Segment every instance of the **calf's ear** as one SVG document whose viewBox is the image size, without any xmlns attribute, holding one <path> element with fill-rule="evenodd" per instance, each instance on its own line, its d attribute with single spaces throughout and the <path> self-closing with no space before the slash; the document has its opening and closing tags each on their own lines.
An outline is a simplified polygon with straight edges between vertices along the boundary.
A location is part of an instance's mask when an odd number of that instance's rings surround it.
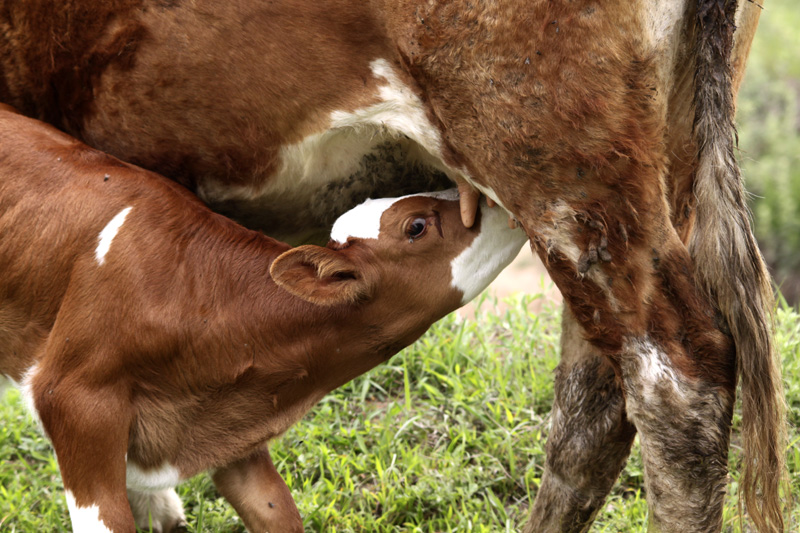
<svg viewBox="0 0 800 533">
<path fill-rule="evenodd" d="M 270 274 L 276 284 L 294 295 L 314 304 L 326 306 L 359 302 L 369 298 L 372 292 L 373 284 L 366 273 L 361 271 L 343 252 L 312 245 L 304 245 L 287 251 L 278 257 L 270 266 Z"/>
</svg>

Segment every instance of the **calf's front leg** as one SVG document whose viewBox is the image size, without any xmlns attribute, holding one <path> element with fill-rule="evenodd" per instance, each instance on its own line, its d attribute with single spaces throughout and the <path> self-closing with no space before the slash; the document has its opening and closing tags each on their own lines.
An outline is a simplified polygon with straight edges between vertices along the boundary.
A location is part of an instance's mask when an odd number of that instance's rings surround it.
<svg viewBox="0 0 800 533">
<path fill-rule="evenodd" d="M 214 472 L 213 479 L 218 489 L 239 514 L 249 531 L 253 533 L 300 533 L 304 531 L 302 521 L 289 489 L 277 471 L 271 459 L 268 449 L 265 447 L 252 455 L 220 468 Z"/>
<path fill-rule="evenodd" d="M 129 419 L 126 405 L 112 390 L 90 390 L 77 386 L 68 379 L 49 379 L 46 373 L 33 381 L 32 390 L 34 405 L 57 456 L 74 533 L 135 533 L 135 524 L 126 493 L 126 457 L 129 429 Z"/>
</svg>

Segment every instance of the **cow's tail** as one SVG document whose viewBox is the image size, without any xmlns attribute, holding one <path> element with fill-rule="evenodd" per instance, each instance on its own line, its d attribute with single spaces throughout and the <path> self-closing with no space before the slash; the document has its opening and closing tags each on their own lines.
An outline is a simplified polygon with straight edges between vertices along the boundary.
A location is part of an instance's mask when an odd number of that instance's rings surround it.
<svg viewBox="0 0 800 533">
<path fill-rule="evenodd" d="M 726 320 L 735 343 L 737 370 L 741 385 L 742 405 L 743 473 L 739 485 L 750 517 L 760 532 L 783 531 L 781 490 L 785 490 L 785 407 L 779 359 L 772 341 L 773 292 L 769 275 L 753 235 L 741 176 L 734 154 L 735 138 L 731 61 L 736 0 L 698 0 L 696 24 L 695 135 L 698 151 L 698 165 L 694 187 L 696 202 L 696 223 L 690 243 L 690 252 L 695 262 L 697 276 Z"/>
</svg>

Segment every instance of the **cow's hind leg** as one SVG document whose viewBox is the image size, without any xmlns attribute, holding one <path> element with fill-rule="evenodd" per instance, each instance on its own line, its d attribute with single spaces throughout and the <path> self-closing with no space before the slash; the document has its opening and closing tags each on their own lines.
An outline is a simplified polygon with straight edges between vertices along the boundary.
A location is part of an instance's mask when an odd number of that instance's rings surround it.
<svg viewBox="0 0 800 533">
<path fill-rule="evenodd" d="M 693 261 L 668 220 L 662 202 L 629 201 L 640 210 L 624 209 L 609 199 L 595 205 L 607 207 L 590 210 L 580 203 L 553 202 L 537 219 L 522 217 L 522 224 L 537 228 L 529 234 L 587 339 L 613 368 L 623 388 L 628 419 L 635 425 L 642 445 L 652 528 L 662 531 L 716 531 L 721 525 L 721 506 L 726 474 L 731 408 L 735 382 L 735 352 L 723 320 L 695 279 Z M 580 434 L 580 429 L 573 425 L 568 432 Z M 596 425 L 596 417 L 584 417 Z"/>
<path fill-rule="evenodd" d="M 552 412 L 552 424 L 547 443 L 547 460 L 544 474 L 525 533 L 544 532 L 579 532 L 586 531 L 604 502 L 628 456 L 635 433 L 634 426 L 627 421 L 623 394 L 613 369 L 606 359 L 584 339 L 582 330 L 569 311 L 565 308 L 562 323 L 562 359 L 556 372 L 555 401 Z"/>
<path fill-rule="evenodd" d="M 659 347 L 647 341 L 631 342 L 622 359 L 622 371 L 627 398 L 627 409 L 638 430 L 645 473 L 645 481 L 650 511 L 650 530 L 661 532 L 713 532 L 720 531 L 727 473 L 727 458 L 731 420 L 734 400 L 730 387 L 722 387 L 716 384 L 684 377 L 681 371 L 674 366 Z"/>
<path fill-rule="evenodd" d="M 671 231 L 656 231 L 642 239 L 639 246 L 631 239 L 622 261 L 590 266 L 584 277 L 571 273 L 572 264 L 561 257 L 551 255 L 551 272 L 561 284 L 566 299 L 591 341 L 611 362 L 622 379 L 627 415 L 636 427 L 641 442 L 651 526 L 654 531 L 720 531 L 727 467 L 727 456 L 735 380 L 734 352 L 730 337 L 724 331 L 725 325 L 694 280 L 692 264 L 687 251 Z M 578 260 L 578 275 L 582 268 Z"/>
</svg>

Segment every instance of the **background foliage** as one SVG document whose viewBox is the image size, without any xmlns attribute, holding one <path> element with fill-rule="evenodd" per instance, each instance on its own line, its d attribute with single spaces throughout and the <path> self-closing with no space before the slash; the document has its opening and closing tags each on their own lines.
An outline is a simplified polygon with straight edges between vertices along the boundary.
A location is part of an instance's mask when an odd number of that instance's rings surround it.
<svg viewBox="0 0 800 533">
<path fill-rule="evenodd" d="M 792 303 L 800 302 L 800 7 L 795 0 L 767 0 L 760 20 L 759 27 L 748 63 L 746 77 L 739 95 L 738 116 L 740 159 L 748 188 L 753 195 L 750 204 L 754 215 L 755 229 L 762 250 L 785 297 Z"/>
</svg>

